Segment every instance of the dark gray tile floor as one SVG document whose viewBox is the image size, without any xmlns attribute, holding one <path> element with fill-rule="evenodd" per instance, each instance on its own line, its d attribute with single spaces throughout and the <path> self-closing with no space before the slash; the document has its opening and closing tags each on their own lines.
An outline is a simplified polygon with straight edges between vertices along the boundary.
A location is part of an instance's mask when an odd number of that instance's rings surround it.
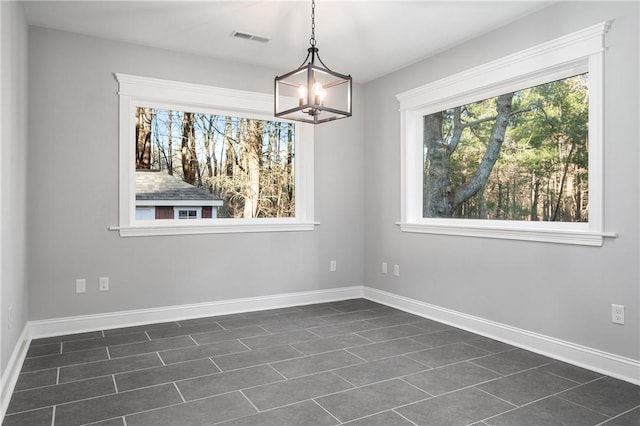
<svg viewBox="0 0 640 426">
<path fill-rule="evenodd" d="M 640 387 L 608 377 L 414 315 L 362 299 L 164 323 L 33 340 L 2 425 L 97 425 L 108 426 L 273 425 L 511 425 L 640 425 Z"/>
</svg>

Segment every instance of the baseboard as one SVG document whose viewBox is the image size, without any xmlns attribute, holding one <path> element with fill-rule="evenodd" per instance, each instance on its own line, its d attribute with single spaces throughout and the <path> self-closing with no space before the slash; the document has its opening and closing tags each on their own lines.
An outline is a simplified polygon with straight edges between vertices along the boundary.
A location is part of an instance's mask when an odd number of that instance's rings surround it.
<svg viewBox="0 0 640 426">
<path fill-rule="evenodd" d="M 362 295 L 365 298 L 421 316 L 451 325 L 497 340 L 525 349 L 635 384 L 640 384 L 640 361 L 605 352 L 548 336 L 503 324 L 444 308 L 369 287 L 363 287 Z"/>
<path fill-rule="evenodd" d="M 107 329 L 140 325 L 158 322 L 175 321 L 203 317 L 280 308 L 293 306 L 327 302 L 362 297 L 362 286 L 357 286 L 255 297 L 155 308 L 78 316 L 35 321 L 29 322 L 31 338 L 37 338 Z"/>
<path fill-rule="evenodd" d="M 4 417 L 10 401 L 10 399 L 18 379 L 19 374 L 29 346 L 29 325 L 27 322 L 9 359 L 8 363 L 0 381 L 0 423 Z"/>
</svg>

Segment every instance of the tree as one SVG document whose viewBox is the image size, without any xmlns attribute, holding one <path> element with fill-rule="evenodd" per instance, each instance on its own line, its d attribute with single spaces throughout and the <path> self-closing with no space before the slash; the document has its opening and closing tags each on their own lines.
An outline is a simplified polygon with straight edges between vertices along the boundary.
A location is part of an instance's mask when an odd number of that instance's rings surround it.
<svg viewBox="0 0 640 426">
<path fill-rule="evenodd" d="M 245 166 L 244 168 L 247 172 L 247 180 L 245 192 L 243 217 L 248 218 L 258 217 L 260 192 L 260 177 L 262 138 L 263 128 L 263 121 L 253 120 L 247 120 L 248 139 L 244 145 L 243 156 Z"/>
<path fill-rule="evenodd" d="M 153 117 L 153 110 L 150 108 L 136 108 L 136 169 L 151 169 L 151 125 Z"/>
<path fill-rule="evenodd" d="M 182 128 L 181 151 L 181 160 L 183 172 L 183 177 L 184 181 L 192 185 L 197 184 L 197 159 L 195 149 L 195 138 L 193 113 L 185 112 L 183 116 Z"/>
<path fill-rule="evenodd" d="M 424 152 L 423 213 L 425 217 L 444 217 L 544 221 L 588 221 L 588 96 L 587 73 L 431 114 L 424 117 Z"/>
<path fill-rule="evenodd" d="M 451 217 L 454 211 L 463 203 L 483 189 L 492 170 L 498 158 L 512 110 L 513 92 L 498 97 L 496 103 L 496 117 L 479 119 L 471 122 L 462 122 L 462 107 L 454 108 L 450 116 L 447 110 L 424 116 L 424 143 L 426 151 L 426 167 L 424 191 L 424 216 L 429 217 Z M 451 187 L 450 176 L 450 157 L 459 145 L 463 130 L 483 123 L 488 121 L 494 121 L 487 148 L 480 164 L 471 180 L 455 187 Z M 447 120 L 449 123 L 450 131 L 448 135 L 442 134 Z"/>
</svg>

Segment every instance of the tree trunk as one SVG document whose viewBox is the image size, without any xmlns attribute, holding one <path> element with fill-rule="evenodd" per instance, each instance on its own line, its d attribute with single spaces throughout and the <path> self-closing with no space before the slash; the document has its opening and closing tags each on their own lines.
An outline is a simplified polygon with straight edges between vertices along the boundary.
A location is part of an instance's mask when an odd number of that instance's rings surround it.
<svg viewBox="0 0 640 426">
<path fill-rule="evenodd" d="M 168 132 L 168 141 L 167 164 L 168 175 L 173 175 L 173 158 L 172 135 L 173 113 L 170 109 L 168 112 L 168 120 L 167 124 Z"/>
<path fill-rule="evenodd" d="M 512 110 L 512 103 L 513 93 L 508 93 L 497 97 L 497 115 L 492 130 L 486 151 L 476 172 L 470 182 L 466 183 L 455 189 L 453 197 L 453 210 L 464 201 L 472 197 L 481 189 L 485 186 L 497 160 L 503 143 L 508 123 Z"/>
<path fill-rule="evenodd" d="M 450 190 L 449 179 L 451 150 L 449 146 L 443 139 L 442 132 L 443 112 L 438 112 L 424 116 L 423 121 L 423 138 L 426 151 L 423 195 L 424 199 L 423 204 L 423 215 L 426 217 L 450 217 L 453 212 L 452 205 L 449 198 Z"/>
<path fill-rule="evenodd" d="M 226 150 L 225 173 L 226 176 L 231 177 L 234 175 L 234 165 L 236 161 L 235 150 L 233 144 L 232 128 L 231 117 L 227 116 L 225 122 L 225 140 Z"/>
<path fill-rule="evenodd" d="M 559 189 L 557 201 L 554 210 L 551 221 L 557 221 L 564 190 L 571 158 L 573 155 L 576 145 L 572 142 L 569 153 L 565 161 L 565 167 L 564 167 Z"/>
<path fill-rule="evenodd" d="M 136 108 L 136 169 L 146 170 L 151 169 L 151 123 L 153 114 L 153 110 L 150 108 Z"/>
<path fill-rule="evenodd" d="M 426 152 L 424 176 L 425 180 L 423 190 L 423 217 L 451 217 L 458 207 L 482 190 L 486 185 L 490 174 L 499 156 L 509 119 L 512 113 L 512 104 L 513 92 L 498 96 L 495 120 L 488 143 L 487 148 L 479 166 L 471 180 L 455 188 L 451 188 L 450 181 L 450 157 L 457 147 L 464 128 L 490 120 L 486 119 L 477 120 L 472 123 L 462 123 L 460 107 L 453 109 L 453 126 L 450 137 L 445 141 L 443 137 L 443 129 L 444 111 L 426 115 L 423 119 L 423 139 Z"/>
<path fill-rule="evenodd" d="M 185 112 L 183 118 L 183 128 L 181 144 L 181 156 L 184 179 L 183 180 L 192 185 L 196 185 L 197 181 L 196 171 L 197 167 L 197 158 L 195 158 L 195 138 L 193 118 L 193 113 Z M 196 164 L 194 165 L 194 159 Z"/>
<path fill-rule="evenodd" d="M 255 120 L 248 120 L 248 134 L 249 138 L 244 155 L 246 159 L 248 178 L 248 182 L 244 199 L 244 212 L 243 217 L 248 218 L 253 218 L 257 217 L 259 209 L 260 181 L 260 165 L 262 142 L 262 130 L 263 122 Z"/>
<path fill-rule="evenodd" d="M 533 198 L 531 206 L 530 219 L 532 221 L 539 221 L 538 213 L 539 193 L 540 183 L 541 185 L 540 179 L 536 176 L 534 176 L 534 183 Z"/>
</svg>

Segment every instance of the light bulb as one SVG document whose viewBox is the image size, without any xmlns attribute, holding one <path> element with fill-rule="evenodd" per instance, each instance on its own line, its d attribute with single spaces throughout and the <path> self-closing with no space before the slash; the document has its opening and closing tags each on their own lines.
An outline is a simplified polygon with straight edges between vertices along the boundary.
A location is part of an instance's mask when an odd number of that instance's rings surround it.
<svg viewBox="0 0 640 426">
<path fill-rule="evenodd" d="M 326 92 L 323 87 L 320 83 L 317 82 L 313 84 L 314 102 L 316 105 L 320 105 L 324 103 L 324 100 L 326 96 Z"/>
<path fill-rule="evenodd" d="M 307 90 L 305 86 L 301 86 L 298 88 L 299 100 L 299 106 L 301 106 L 305 104 L 306 102 L 307 94 Z"/>
</svg>

